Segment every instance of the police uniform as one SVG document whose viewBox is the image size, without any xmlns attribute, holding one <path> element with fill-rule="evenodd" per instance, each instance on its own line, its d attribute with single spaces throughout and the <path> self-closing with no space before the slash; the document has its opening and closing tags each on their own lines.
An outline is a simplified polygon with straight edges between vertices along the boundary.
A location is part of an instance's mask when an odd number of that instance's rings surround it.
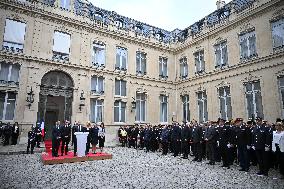
<svg viewBox="0 0 284 189">
<path fill-rule="evenodd" d="M 26 152 L 27 154 L 29 153 L 29 149 L 31 149 L 31 154 L 35 153 L 34 152 L 34 148 L 36 144 L 36 135 L 35 130 L 33 127 L 32 130 L 31 129 L 28 133 L 28 144 Z"/>
</svg>

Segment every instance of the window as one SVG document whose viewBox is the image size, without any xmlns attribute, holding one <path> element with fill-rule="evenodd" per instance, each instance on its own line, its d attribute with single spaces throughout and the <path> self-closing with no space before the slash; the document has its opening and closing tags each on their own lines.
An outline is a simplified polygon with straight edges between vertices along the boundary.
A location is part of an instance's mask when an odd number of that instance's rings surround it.
<svg viewBox="0 0 284 189">
<path fill-rule="evenodd" d="M 144 93 L 136 93 L 136 121 L 139 122 L 145 122 L 146 120 L 146 94 Z"/>
<path fill-rule="evenodd" d="M 19 75 L 20 65 L 16 64 L 9 64 L 2 62 L 0 64 L 0 84 L 11 85 L 18 85 Z"/>
<path fill-rule="evenodd" d="M 115 83 L 115 95 L 120 96 L 126 96 L 126 81 L 122 80 L 117 80 L 116 78 Z"/>
<path fill-rule="evenodd" d="M 282 113 L 282 118 L 284 118 L 284 76 L 280 76 L 278 79 L 279 86 L 280 96 L 281 103 Z"/>
<path fill-rule="evenodd" d="M 102 77 L 93 76 L 91 79 L 91 90 L 92 94 L 104 94 L 104 78 Z"/>
<path fill-rule="evenodd" d="M 5 31 L 4 35 L 3 48 L 4 50 L 19 53 L 23 53 L 24 43 L 25 36 L 25 32 L 26 24 L 22 22 L 17 21 L 8 19 L 6 19 Z"/>
<path fill-rule="evenodd" d="M 183 113 L 183 122 L 188 122 L 190 121 L 190 117 L 189 102 L 189 95 L 183 95 L 182 97 Z"/>
<path fill-rule="evenodd" d="M 53 59 L 58 61 L 62 60 L 67 61 L 69 61 L 70 47 L 71 36 L 69 34 L 60 32 L 59 31 L 55 31 L 54 34 L 53 55 Z"/>
<path fill-rule="evenodd" d="M 160 122 L 165 123 L 169 122 L 168 121 L 168 97 L 164 95 L 160 95 Z"/>
<path fill-rule="evenodd" d="M 183 58 L 181 58 L 179 62 L 180 62 L 180 77 L 183 78 L 187 78 L 188 76 L 188 69 L 187 58 L 185 57 Z"/>
<path fill-rule="evenodd" d="M 248 118 L 264 117 L 263 116 L 262 100 L 260 82 L 258 81 L 253 81 L 255 82 L 251 82 L 245 83 L 245 92 L 247 104 L 247 108 Z"/>
<path fill-rule="evenodd" d="M 138 51 L 136 53 L 136 73 L 140 75 L 145 75 L 146 73 L 146 53 Z"/>
<path fill-rule="evenodd" d="M 70 10 L 70 0 L 60 0 L 60 8 L 64 9 L 65 10 Z"/>
<path fill-rule="evenodd" d="M 207 98 L 206 91 L 202 91 L 197 93 L 198 103 L 199 118 L 199 122 L 203 122 L 208 121 L 207 103 Z"/>
<path fill-rule="evenodd" d="M 223 119 L 228 120 L 232 119 L 232 111 L 231 102 L 230 87 L 226 86 L 224 87 L 220 87 L 218 90 L 219 94 L 220 110 L 220 117 Z"/>
<path fill-rule="evenodd" d="M 228 59 L 227 46 L 227 42 L 224 42 L 220 43 L 216 45 L 214 45 L 215 53 L 215 64 L 216 62 L 215 68 L 222 68 L 224 66 L 228 65 Z"/>
<path fill-rule="evenodd" d="M 194 54 L 195 60 L 196 74 L 197 74 L 201 73 L 205 71 L 205 66 L 204 55 L 204 51 L 202 50 L 200 51 L 199 51 L 195 53 Z"/>
<path fill-rule="evenodd" d="M 93 43 L 92 54 L 92 65 L 94 66 L 101 67 L 105 67 L 105 44 L 104 44 L 100 42 L 95 42 L 97 43 Z"/>
<path fill-rule="evenodd" d="M 116 20 L 115 23 L 116 27 L 120 29 L 124 27 L 124 23 L 123 20 Z"/>
<path fill-rule="evenodd" d="M 13 120 L 14 118 L 15 107 L 16 101 L 16 93 L 12 92 L 6 92 L 0 91 L 0 120 Z"/>
<path fill-rule="evenodd" d="M 283 48 L 284 46 L 284 18 L 281 19 L 272 23 L 272 32 L 273 44 L 273 48 L 275 49 L 279 48 Z"/>
<path fill-rule="evenodd" d="M 126 122 L 126 103 L 121 101 L 115 101 L 114 104 L 114 122 Z"/>
<path fill-rule="evenodd" d="M 103 107 L 104 101 L 102 100 L 95 99 L 91 99 L 91 119 L 90 117 L 91 122 L 103 122 Z"/>
<path fill-rule="evenodd" d="M 240 35 L 240 59 L 243 60 L 249 59 L 257 56 L 256 47 L 256 38 L 255 31 L 251 31 L 253 32 L 248 32 Z"/>
<path fill-rule="evenodd" d="M 168 78 L 167 63 L 167 61 L 168 59 L 164 57 L 159 57 L 159 77 L 164 78 Z"/>
<path fill-rule="evenodd" d="M 127 49 L 122 47 L 117 47 L 116 52 L 116 62 L 115 69 L 118 70 L 126 71 L 127 69 Z"/>
</svg>

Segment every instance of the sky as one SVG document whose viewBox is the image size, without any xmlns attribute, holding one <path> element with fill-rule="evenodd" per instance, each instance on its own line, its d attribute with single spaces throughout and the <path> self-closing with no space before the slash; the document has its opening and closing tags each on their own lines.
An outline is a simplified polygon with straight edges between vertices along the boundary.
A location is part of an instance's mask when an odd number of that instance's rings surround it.
<svg viewBox="0 0 284 189">
<path fill-rule="evenodd" d="M 119 14 L 123 16 L 129 17 L 142 22 L 161 28 L 166 30 L 171 31 L 177 28 L 180 29 L 184 29 L 189 26 L 198 21 L 212 12 L 217 9 L 216 4 L 217 0 L 88 0 L 96 6 L 110 11 L 114 11 Z M 225 0 L 226 4 L 231 0 Z"/>
</svg>

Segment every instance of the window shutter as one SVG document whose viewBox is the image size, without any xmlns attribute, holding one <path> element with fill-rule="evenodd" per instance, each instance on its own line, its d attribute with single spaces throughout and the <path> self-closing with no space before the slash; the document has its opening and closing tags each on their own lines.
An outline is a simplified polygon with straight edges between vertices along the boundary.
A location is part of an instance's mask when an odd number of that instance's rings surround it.
<svg viewBox="0 0 284 189">
<path fill-rule="evenodd" d="M 126 96 L 126 81 L 121 81 L 121 91 L 122 89 L 121 94 L 122 96 Z"/>
<path fill-rule="evenodd" d="M 284 19 L 282 19 L 273 23 L 272 24 L 272 31 L 273 43 L 273 47 L 276 48 L 280 47 L 284 45 Z"/>
</svg>

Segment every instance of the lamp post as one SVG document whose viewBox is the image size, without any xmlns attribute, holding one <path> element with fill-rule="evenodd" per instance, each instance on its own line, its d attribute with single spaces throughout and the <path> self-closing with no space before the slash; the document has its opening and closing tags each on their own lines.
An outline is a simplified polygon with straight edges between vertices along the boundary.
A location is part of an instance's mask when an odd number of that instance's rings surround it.
<svg viewBox="0 0 284 189">
<path fill-rule="evenodd" d="M 85 106 L 85 102 L 84 91 L 82 90 L 80 97 L 80 99 L 79 110 L 82 111 L 82 107 Z"/>
<path fill-rule="evenodd" d="M 28 102 L 28 105 L 27 105 L 29 108 L 30 110 L 31 105 L 34 101 L 34 93 L 32 89 L 32 86 L 30 89 L 30 92 L 27 93 L 28 96 L 27 97 L 26 102 Z"/>
</svg>

